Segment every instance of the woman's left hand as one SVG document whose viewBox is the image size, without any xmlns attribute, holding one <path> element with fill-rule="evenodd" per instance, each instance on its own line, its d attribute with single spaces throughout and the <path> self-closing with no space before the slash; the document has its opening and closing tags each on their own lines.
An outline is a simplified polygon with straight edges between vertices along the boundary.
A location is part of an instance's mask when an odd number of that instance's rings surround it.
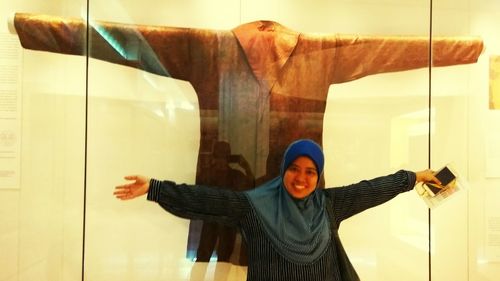
<svg viewBox="0 0 500 281">
<path fill-rule="evenodd" d="M 441 184 L 441 182 L 435 176 L 435 172 L 429 169 L 427 169 L 422 171 L 416 172 L 416 182 L 424 182 L 422 183 L 429 182 L 433 182 L 437 184 Z"/>
</svg>

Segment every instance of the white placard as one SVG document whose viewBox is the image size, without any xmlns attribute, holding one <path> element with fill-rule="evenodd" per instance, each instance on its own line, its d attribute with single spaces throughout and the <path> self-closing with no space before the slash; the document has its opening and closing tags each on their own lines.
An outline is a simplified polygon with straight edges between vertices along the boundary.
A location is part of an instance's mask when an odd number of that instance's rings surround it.
<svg viewBox="0 0 500 281">
<path fill-rule="evenodd" d="M 21 128 L 21 91 L 20 82 L 21 48 L 17 36 L 7 33 L 0 33 L 0 189 L 11 188 L 19 188 L 20 184 L 20 150 Z"/>
<path fill-rule="evenodd" d="M 486 258 L 488 262 L 500 262 L 500 211 L 498 207 L 498 203 L 500 198 L 500 190 L 493 186 L 485 189 L 485 200 L 484 204 L 485 212 L 485 244 L 485 248 Z"/>
</svg>

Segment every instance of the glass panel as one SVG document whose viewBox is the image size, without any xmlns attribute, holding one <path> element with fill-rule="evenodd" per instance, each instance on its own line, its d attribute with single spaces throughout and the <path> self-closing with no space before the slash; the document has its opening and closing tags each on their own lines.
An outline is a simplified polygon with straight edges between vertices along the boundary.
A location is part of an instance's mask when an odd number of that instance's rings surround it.
<svg viewBox="0 0 500 281">
<path fill-rule="evenodd" d="M 190 221 L 167 214 L 157 205 L 142 199 L 123 203 L 112 196 L 113 187 L 123 181 L 123 176 L 137 173 L 161 179 L 168 179 L 180 182 L 195 183 L 199 146 L 213 148 L 210 142 L 200 143 L 200 115 L 204 117 L 205 134 L 217 134 L 217 112 L 209 106 L 218 101 L 209 100 L 210 104 L 201 111 L 194 87 L 217 86 L 217 81 L 198 81 L 202 84 L 193 85 L 183 79 L 169 78 L 187 75 L 181 71 L 190 67 L 183 61 L 182 52 L 192 50 L 192 55 L 199 51 L 195 42 L 187 42 L 175 34 L 184 32 L 178 29 L 172 31 L 172 38 L 145 34 L 154 31 L 154 26 L 162 27 L 203 28 L 228 30 L 238 25 L 240 8 L 238 1 L 227 0 L 211 1 L 91 1 L 90 16 L 92 27 L 99 32 L 92 39 L 90 53 L 104 60 L 92 59 L 89 64 L 89 111 L 88 200 L 86 254 L 86 275 L 89 280 L 203 280 L 203 275 L 213 276 L 215 266 L 206 269 L 206 263 L 197 269 L 187 249 L 190 226 Z M 217 265 L 218 274 L 230 280 L 244 280 L 245 272 L 243 268 L 232 268 L 226 264 Z M 205 65 L 196 65 L 195 71 L 202 77 Z M 135 65 L 151 72 L 139 70 L 135 67 L 122 67 L 120 63 Z M 101 21 L 119 23 L 114 30 Z M 176 66 L 161 65 L 162 59 Z M 182 44 L 170 46 L 168 40 Z M 213 57 L 218 58 L 221 54 L 214 50 Z M 165 45 L 169 50 L 155 50 Z M 126 24 L 135 25 L 128 30 Z M 110 60 L 119 62 L 113 65 Z M 147 26 L 142 29 L 138 24 Z M 146 40 L 154 41 L 150 45 Z"/>
<path fill-rule="evenodd" d="M 470 91 L 470 69 L 475 66 L 467 65 L 466 66 L 432 69 L 432 97 L 431 102 L 434 114 L 435 123 L 431 140 L 431 166 L 435 171 L 446 165 L 452 165 L 460 175 L 467 176 L 468 170 L 467 156 L 468 138 L 468 95 Z M 433 280 L 468 280 L 467 257 L 468 253 L 467 244 L 468 235 L 467 226 L 467 194 L 456 193 L 431 212 L 431 246 L 432 255 L 431 272 Z M 433 30 L 435 38 L 443 36 L 448 37 L 470 35 L 468 8 L 467 1 L 451 2 L 441 3 L 434 5 Z M 454 25 L 446 19 L 453 19 Z"/>
<path fill-rule="evenodd" d="M 497 280 L 500 275 L 500 245 L 498 241 L 500 234 L 499 224 L 500 212 L 498 205 L 500 195 L 498 191 L 500 166 L 498 145 L 499 141 L 499 111 L 496 105 L 498 73 L 497 57 L 500 49 L 498 30 L 499 21 L 498 12 L 500 7 L 498 1 L 481 0 L 477 1 L 439 1 L 435 8 L 434 19 L 434 34 L 443 36 L 468 35 L 479 36 L 484 43 L 485 48 L 477 63 L 472 65 L 440 70 L 433 69 L 433 82 L 432 101 L 436 109 L 436 133 L 433 137 L 432 156 L 433 166 L 438 167 L 452 161 L 468 181 L 470 186 L 467 192 L 448 201 L 432 214 L 433 250 L 432 276 L 434 280 Z"/>
<path fill-rule="evenodd" d="M 54 39 L 46 29 L 39 29 L 37 18 L 25 14 L 16 18 L 17 31 L 12 26 L 8 32 L 7 19 L 14 13 L 32 13 L 72 17 L 80 17 L 86 6 L 83 1 L 4 1 L 0 4 L 3 23 L 0 30 L 0 93 L 0 126 L 1 130 L 0 155 L 0 280 L 81 280 L 82 255 L 84 163 L 85 121 L 85 57 L 69 56 L 31 50 L 54 46 Z M 22 49 L 19 43 L 21 38 L 26 49 Z M 78 34 L 85 42 L 85 34 Z"/>
<path fill-rule="evenodd" d="M 427 159 L 428 113 L 427 100 L 428 82 L 426 63 L 419 69 L 413 69 L 412 64 L 408 62 L 406 71 L 380 74 L 345 83 L 332 85 L 329 91 L 324 127 L 323 144 L 327 155 L 325 175 L 328 186 L 339 186 L 392 173 L 400 169 L 417 171 L 425 168 Z M 340 234 L 347 251 L 362 280 L 402 280 L 427 280 L 427 209 L 415 193 L 411 191 L 400 195 L 387 203 L 364 212 L 343 222 L 340 229 Z M 418 60 L 426 61 L 427 44 L 412 37 L 416 35 L 426 40 L 428 33 L 428 3 L 411 1 L 337 1 L 333 7 L 320 8 L 323 12 L 335 14 L 323 22 L 330 32 L 371 35 L 386 38 L 401 36 L 402 41 L 392 48 L 386 47 L 381 51 L 391 53 L 399 59 Z M 404 45 L 422 44 L 421 52 L 416 56 L 412 47 L 398 56 Z M 375 47 L 364 54 L 376 53 L 381 56 Z M 363 62 L 361 66 L 366 67 L 371 62 Z"/>
<path fill-rule="evenodd" d="M 95 280 L 246 280 L 247 269 L 241 265 L 239 235 L 228 262 L 215 262 L 221 255 L 214 255 L 210 263 L 193 261 L 195 246 L 191 247 L 201 226 L 170 215 L 144 198 L 125 203 L 111 197 L 112 187 L 123 182 L 123 175 L 138 174 L 179 182 L 212 184 L 219 178 L 213 165 L 219 142 L 229 143 L 233 158 L 247 161 L 230 163 L 230 170 L 252 178 L 258 184 L 277 175 L 284 148 L 295 138 L 304 137 L 312 138 L 323 144 L 327 158 L 325 177 L 327 186 L 338 186 L 394 172 L 399 169 L 424 169 L 427 164 L 428 109 L 427 104 L 428 5 L 407 1 L 321 1 L 311 5 L 310 1 L 146 1 L 91 2 L 90 18 L 94 28 L 101 31 L 92 38 L 91 54 L 100 60 L 90 60 L 89 67 L 88 209 L 87 220 L 86 277 Z M 345 247 L 362 280 L 422 280 L 427 280 L 427 208 L 411 191 L 384 205 L 363 213 L 344 222 L 340 232 Z M 297 69 L 298 77 L 266 65 L 265 51 L 253 57 L 254 49 L 241 50 L 231 29 L 255 20 L 273 20 L 293 31 L 303 32 L 300 42 L 310 42 L 313 50 L 317 42 L 345 44 L 335 57 L 328 47 L 319 52 L 308 51 L 305 45 L 283 45 L 281 50 L 302 51 L 306 55 L 286 59 L 283 68 Z M 368 43 L 356 48 L 357 39 Z M 395 72 L 359 78 L 381 72 Z M 252 62 L 254 73 L 247 63 Z"/>
</svg>

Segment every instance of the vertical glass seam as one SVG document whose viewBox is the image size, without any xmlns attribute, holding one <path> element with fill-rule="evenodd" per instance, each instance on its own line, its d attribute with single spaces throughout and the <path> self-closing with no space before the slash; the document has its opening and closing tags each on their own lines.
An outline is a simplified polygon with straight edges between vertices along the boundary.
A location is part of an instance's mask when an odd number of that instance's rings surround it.
<svg viewBox="0 0 500 281">
<path fill-rule="evenodd" d="M 82 257 L 81 280 L 84 281 L 85 279 L 85 257 L 86 235 L 86 212 L 87 178 L 87 153 L 88 137 L 87 139 L 88 131 L 88 105 L 89 83 L 89 60 L 90 42 L 89 35 L 90 37 L 89 22 L 89 1 L 91 0 L 86 0 L 86 35 L 85 60 L 86 58 L 85 67 L 85 98 L 84 137 L 84 162 L 83 195 L 83 204 L 82 243 Z"/>
<path fill-rule="evenodd" d="M 429 5 L 429 47 L 428 80 L 428 142 L 428 168 L 431 169 L 431 137 L 432 129 L 431 131 L 432 121 L 431 123 L 432 117 L 432 61 L 433 63 L 432 54 L 433 24 L 433 2 L 434 1 L 430 0 Z M 431 214 L 431 210 L 432 209 L 428 208 L 428 280 L 431 281 L 432 279 L 432 224 L 431 226 L 432 219 Z"/>
</svg>

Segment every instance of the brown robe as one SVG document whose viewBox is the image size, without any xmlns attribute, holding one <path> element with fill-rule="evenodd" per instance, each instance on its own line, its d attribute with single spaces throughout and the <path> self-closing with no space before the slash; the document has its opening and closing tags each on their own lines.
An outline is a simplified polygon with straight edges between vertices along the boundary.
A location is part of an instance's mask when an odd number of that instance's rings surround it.
<svg viewBox="0 0 500 281">
<path fill-rule="evenodd" d="M 307 34 L 293 31 L 273 21 L 257 21 L 241 25 L 230 31 L 126 24 L 99 21 L 91 23 L 89 31 L 89 55 L 94 58 L 143 70 L 165 76 L 188 81 L 193 85 L 199 100 L 201 137 L 197 171 L 197 184 L 202 184 L 210 171 L 206 157 L 210 158 L 213 144 L 218 141 L 229 142 L 232 153 L 242 156 L 249 164 L 257 185 L 278 175 L 281 157 L 284 149 L 292 141 L 299 138 L 310 138 L 321 144 L 325 106 L 330 85 L 354 80 L 368 75 L 427 67 L 429 63 L 429 38 L 425 36 L 391 36 L 325 35 Z M 42 15 L 16 14 L 14 23 L 23 48 L 75 55 L 86 55 L 86 24 L 83 20 Z M 483 44 L 481 39 L 472 37 L 435 37 L 432 41 L 432 66 L 444 66 L 475 63 L 482 51 Z"/>
</svg>

